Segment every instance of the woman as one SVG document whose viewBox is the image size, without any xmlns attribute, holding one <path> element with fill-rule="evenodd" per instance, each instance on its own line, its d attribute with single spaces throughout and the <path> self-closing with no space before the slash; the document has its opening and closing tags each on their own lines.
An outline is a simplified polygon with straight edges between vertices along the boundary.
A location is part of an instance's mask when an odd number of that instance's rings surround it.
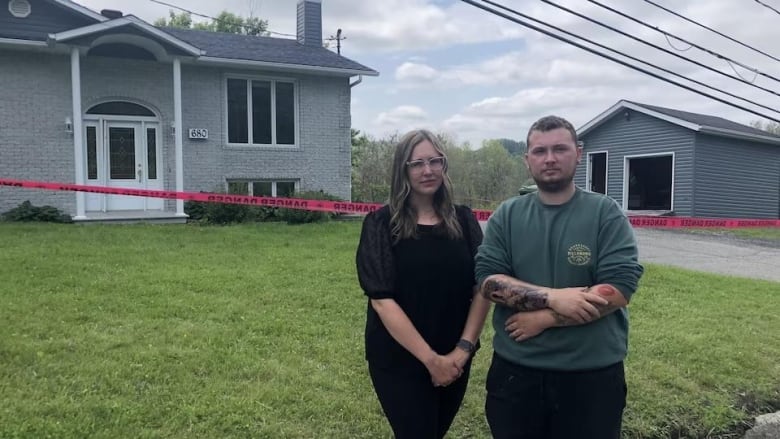
<svg viewBox="0 0 780 439">
<path fill-rule="evenodd" d="M 449 428 L 459 408 L 466 390 L 472 355 L 475 351 L 490 303 L 475 291 L 474 257 L 482 238 L 481 228 L 468 207 L 454 205 L 446 157 L 435 136 L 427 130 L 415 130 L 403 136 L 396 148 L 392 169 L 392 181 L 389 205 L 367 215 L 364 221 L 356 259 L 360 285 L 369 298 L 365 337 L 367 362 L 373 385 L 384 412 L 397 438 L 442 438 Z"/>
</svg>

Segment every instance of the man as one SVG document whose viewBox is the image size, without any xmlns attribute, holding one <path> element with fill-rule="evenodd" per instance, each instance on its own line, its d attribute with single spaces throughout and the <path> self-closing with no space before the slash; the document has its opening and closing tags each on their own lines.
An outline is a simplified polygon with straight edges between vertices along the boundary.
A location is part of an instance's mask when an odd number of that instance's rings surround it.
<svg viewBox="0 0 780 439">
<path fill-rule="evenodd" d="M 486 415 L 494 438 L 565 439 L 619 439 L 626 396 L 623 362 L 627 351 L 628 315 L 625 307 L 636 289 L 644 268 L 638 263 L 636 242 L 630 223 L 615 201 L 600 194 L 585 192 L 574 185 L 573 178 L 582 154 L 573 125 L 560 117 L 547 116 L 534 123 L 527 136 L 526 165 L 537 185 L 538 192 L 506 200 L 494 213 L 488 222 L 483 242 L 476 257 L 476 277 L 485 297 L 496 303 L 493 320 L 495 330 L 493 359 L 487 378 Z"/>
</svg>

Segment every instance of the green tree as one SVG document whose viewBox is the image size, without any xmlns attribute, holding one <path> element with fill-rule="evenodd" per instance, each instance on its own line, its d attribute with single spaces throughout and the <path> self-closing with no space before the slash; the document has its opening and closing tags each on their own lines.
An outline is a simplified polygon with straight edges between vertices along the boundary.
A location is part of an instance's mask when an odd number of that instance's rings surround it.
<svg viewBox="0 0 780 439">
<path fill-rule="evenodd" d="M 363 134 L 359 130 L 351 129 L 352 143 L 352 200 L 363 202 L 388 202 L 391 174 L 394 146 L 398 142 L 397 135 L 384 139 L 374 139 Z"/>
<path fill-rule="evenodd" d="M 515 141 L 510 139 L 502 138 L 500 139 L 496 139 L 509 153 L 509 154 L 514 156 L 516 155 L 520 155 L 524 153 L 526 148 L 526 144 L 525 141 Z"/>
<path fill-rule="evenodd" d="M 473 208 L 493 209 L 504 200 L 517 194 L 524 181 L 528 179 L 528 174 L 524 164 L 522 154 L 511 155 L 502 142 L 496 139 L 484 142 L 482 147 L 473 151 L 468 143 L 458 143 L 455 138 L 445 133 L 437 133 L 437 138 L 448 157 L 449 176 L 452 181 L 455 201 Z M 395 146 L 399 139 L 398 134 L 380 139 L 375 139 L 354 129 L 351 131 L 352 147 L 352 196 L 354 201 L 371 202 L 387 202 L 389 195 L 392 163 Z"/>
<path fill-rule="evenodd" d="M 478 174 L 474 176 L 475 197 L 488 204 L 484 207 L 494 207 L 503 200 L 517 194 L 517 191 L 526 177 L 526 169 L 523 163 L 522 156 L 510 154 L 501 142 L 497 140 L 489 140 L 484 142 L 482 148 L 476 150 L 474 160 L 478 168 Z"/>
<path fill-rule="evenodd" d="M 163 17 L 158 19 L 153 22 L 154 26 L 163 27 L 170 27 L 188 29 L 192 28 L 192 23 L 191 14 L 184 12 L 177 14 L 172 10 L 169 10 L 169 17 L 167 20 Z"/>
<path fill-rule="evenodd" d="M 249 17 L 245 18 L 224 10 L 216 17 L 209 22 L 201 22 L 193 23 L 190 12 L 182 12 L 177 14 L 170 10 L 168 19 L 164 18 L 157 19 L 154 23 L 155 26 L 202 30 L 209 31 L 257 36 L 267 35 L 268 21 L 255 17 Z"/>
<path fill-rule="evenodd" d="M 480 207 L 484 207 L 484 201 L 479 198 L 478 192 L 475 187 L 475 181 L 479 173 L 479 164 L 475 162 L 475 151 L 471 150 L 467 145 L 447 145 L 446 152 L 448 159 L 448 172 L 453 185 L 453 194 L 457 203 L 467 205 L 475 208 Z"/>
<path fill-rule="evenodd" d="M 780 135 L 780 123 L 776 122 L 766 122 L 762 123 L 759 119 L 754 121 L 750 122 L 750 125 L 755 128 L 763 130 L 775 135 Z"/>
</svg>

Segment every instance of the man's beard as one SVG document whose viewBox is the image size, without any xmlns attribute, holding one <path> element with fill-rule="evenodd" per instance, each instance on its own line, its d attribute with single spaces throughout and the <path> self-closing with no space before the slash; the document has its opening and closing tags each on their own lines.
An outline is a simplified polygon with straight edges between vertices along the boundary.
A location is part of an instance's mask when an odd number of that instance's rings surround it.
<svg viewBox="0 0 780 439">
<path fill-rule="evenodd" d="M 563 177 L 561 179 L 553 181 L 542 181 L 535 178 L 534 179 L 538 189 L 543 192 L 550 193 L 558 193 L 563 191 L 568 188 L 573 179 L 573 175 L 569 176 Z"/>
</svg>

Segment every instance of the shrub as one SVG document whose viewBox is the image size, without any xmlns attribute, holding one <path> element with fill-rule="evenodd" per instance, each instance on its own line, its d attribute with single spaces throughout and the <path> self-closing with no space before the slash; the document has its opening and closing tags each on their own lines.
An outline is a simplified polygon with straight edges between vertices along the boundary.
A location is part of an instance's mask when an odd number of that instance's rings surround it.
<svg viewBox="0 0 780 439">
<path fill-rule="evenodd" d="M 205 222 L 212 224 L 221 224 L 240 223 L 246 221 L 247 211 L 247 206 L 235 204 L 211 203 L 205 203 L 205 213 L 204 218 Z"/>
<path fill-rule="evenodd" d="M 216 224 L 221 225 L 234 223 L 280 221 L 285 221 L 289 224 L 297 224 L 317 222 L 331 218 L 337 215 L 332 213 L 307 211 L 295 209 L 288 209 L 272 207 L 190 201 L 185 203 L 185 211 L 189 216 L 189 220 L 209 224 Z M 340 201 L 340 198 L 333 196 L 322 191 L 309 191 L 292 195 L 291 198 Z"/>
<path fill-rule="evenodd" d="M 66 223 L 72 223 L 72 218 L 60 210 L 52 206 L 33 206 L 29 200 L 22 203 L 18 206 L 4 213 L 0 216 L 4 221 L 21 222 L 43 222 Z"/>
<path fill-rule="evenodd" d="M 245 206 L 247 210 L 245 217 L 245 221 L 255 222 L 259 222 L 278 221 L 279 219 L 277 215 L 277 209 L 273 207 L 253 206 Z"/>
<path fill-rule="evenodd" d="M 224 224 L 250 222 L 255 222 L 276 221 L 275 208 L 271 207 L 256 206 L 229 204 L 189 201 L 185 203 L 185 212 L 189 217 L 189 221 L 198 222 L 208 224 Z"/>
<path fill-rule="evenodd" d="M 195 221 L 200 221 L 204 219 L 206 210 L 206 204 L 208 203 L 193 201 L 186 201 L 184 204 L 184 212 L 188 215 L 190 220 Z"/>
<path fill-rule="evenodd" d="M 327 212 L 301 210 L 299 209 L 290 209 L 280 208 L 277 212 L 278 217 L 290 224 L 298 224 L 319 222 L 327 220 L 336 216 L 336 214 Z M 305 191 L 294 195 L 290 198 L 318 200 L 339 201 L 341 199 L 322 191 Z"/>
</svg>

